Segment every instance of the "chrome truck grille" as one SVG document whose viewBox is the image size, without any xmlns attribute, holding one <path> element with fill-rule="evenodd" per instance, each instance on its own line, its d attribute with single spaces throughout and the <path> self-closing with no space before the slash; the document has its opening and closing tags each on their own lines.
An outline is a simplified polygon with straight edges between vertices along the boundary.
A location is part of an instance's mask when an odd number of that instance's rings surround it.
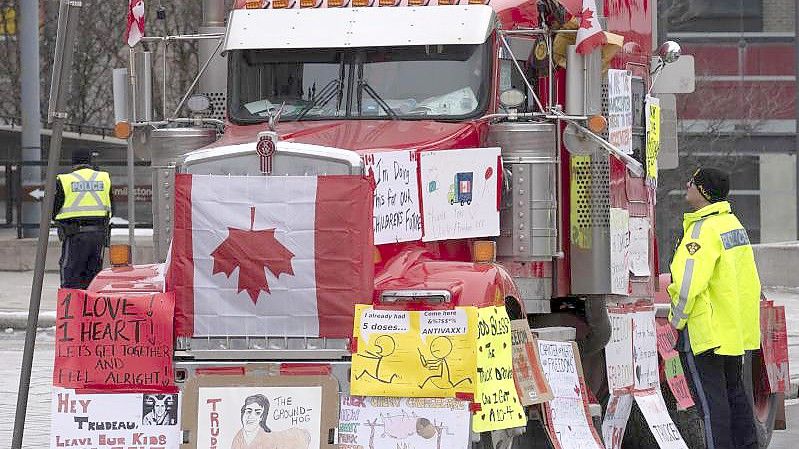
<svg viewBox="0 0 799 449">
<path fill-rule="evenodd" d="M 291 360 L 302 361 L 348 359 L 350 355 L 346 339 L 252 335 L 222 335 L 187 338 L 183 336 L 176 341 L 176 358 L 185 360 L 246 361 Z M 282 141 L 277 143 L 272 159 L 272 176 L 302 176 L 364 174 L 364 169 L 361 157 L 354 151 L 293 142 Z M 177 172 L 202 175 L 264 176 L 261 172 L 260 157 L 256 151 L 256 142 L 242 144 L 201 149 L 186 154 L 178 164 Z"/>
</svg>

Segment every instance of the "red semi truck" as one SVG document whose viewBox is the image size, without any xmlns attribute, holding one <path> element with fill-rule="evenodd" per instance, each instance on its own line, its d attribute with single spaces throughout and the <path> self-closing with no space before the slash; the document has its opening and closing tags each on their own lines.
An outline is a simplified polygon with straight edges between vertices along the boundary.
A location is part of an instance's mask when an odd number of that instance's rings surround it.
<svg viewBox="0 0 799 449">
<path fill-rule="evenodd" d="M 174 227 L 175 174 L 258 176 L 366 175 L 369 158 L 386 150 L 409 150 L 417 155 L 429 151 L 497 147 L 501 148 L 500 235 L 486 238 L 386 243 L 365 249 L 374 258 L 368 279 L 352 279 L 353 283 L 368 283 L 371 298 L 337 298 L 354 309 L 356 303 L 411 310 L 504 304 L 511 319 L 527 318 L 533 328 L 571 327 L 570 337 L 578 342 L 587 385 L 600 404 L 608 396 L 604 352 L 611 330 L 606 306 L 639 302 L 653 304 L 659 286 L 654 226 L 654 186 L 647 179 L 645 100 L 661 67 L 679 56 L 676 44 L 666 43 L 657 54 L 653 36 L 656 8 L 647 0 L 600 2 L 596 15 L 607 31 L 624 38 L 618 52 L 604 64 L 631 75 L 631 151 L 622 151 L 610 142 L 603 125 L 609 119 L 607 82 L 600 50 L 581 56 L 573 46 L 575 32 L 562 26 L 569 16 L 563 6 L 554 0 L 385 0 L 237 1 L 229 12 L 222 0 L 204 0 L 204 22 L 192 38 L 198 39 L 202 72 L 177 109 L 185 117 L 152 119 L 153 111 L 140 108 L 152 91 L 144 74 L 152 70 L 152 55 L 138 47 L 132 54 L 135 97 L 130 143 L 141 158 L 150 160 L 153 172 L 154 249 L 160 264 L 117 267 L 102 271 L 90 286 L 96 292 L 163 291 L 165 266 Z M 177 384 L 184 385 L 200 374 L 257 365 L 263 369 L 320 369 L 337 377 L 341 394 L 349 392 L 352 320 L 331 322 L 329 335 L 282 335 L 263 330 L 200 336 L 178 332 L 174 356 Z M 611 209 L 648 222 L 644 276 L 623 274 L 623 291 L 614 284 Z M 754 356 L 748 364 L 763 448 L 767 444 L 782 402 L 763 380 L 762 357 Z M 705 447 L 694 411 L 670 411 L 691 447 Z M 648 427 L 633 417 L 623 447 L 652 447 Z M 456 208 L 472 199 L 472 179 L 455 179 L 449 195 Z M 518 448 L 541 443 L 531 430 L 516 439 Z M 146 37 L 152 44 L 169 44 L 175 37 Z M 419 188 L 444 190 L 450 186 L 430 184 Z M 667 304 L 657 303 L 658 317 L 667 312 Z M 332 318 L 319 315 L 320 324 Z"/>
</svg>

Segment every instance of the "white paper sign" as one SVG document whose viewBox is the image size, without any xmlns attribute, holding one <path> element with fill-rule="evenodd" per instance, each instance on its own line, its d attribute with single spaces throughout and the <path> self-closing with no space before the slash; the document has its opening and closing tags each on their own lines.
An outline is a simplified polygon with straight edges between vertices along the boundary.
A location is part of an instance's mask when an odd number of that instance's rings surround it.
<svg viewBox="0 0 799 449">
<path fill-rule="evenodd" d="M 602 444 L 590 418 L 587 407 L 587 401 L 583 394 L 583 384 L 575 357 L 574 345 L 570 342 L 561 342 L 538 340 L 539 356 L 544 374 L 551 388 L 554 398 L 548 402 L 544 403 L 547 421 L 547 428 L 557 447 L 561 449 L 602 449 Z"/>
<path fill-rule="evenodd" d="M 459 335 L 467 333 L 468 319 L 465 308 L 457 308 L 453 310 L 445 310 L 423 311 L 420 316 L 420 331 L 423 338 L 432 335 Z"/>
<path fill-rule="evenodd" d="M 618 396 L 611 395 L 609 399 L 602 425 L 602 435 L 606 449 L 621 449 L 623 438 L 631 411 L 633 400 L 633 394 L 623 394 Z"/>
<path fill-rule="evenodd" d="M 493 236 L 499 235 L 499 212 L 497 207 L 498 169 L 499 148 L 478 148 L 469 149 L 421 152 L 421 181 L 423 212 L 423 241 Z"/>
<path fill-rule="evenodd" d="M 469 446 L 470 413 L 467 402 L 451 398 L 352 397 L 342 394 L 338 432 L 338 443 L 340 448 L 365 449 L 436 449 L 465 448 Z"/>
<path fill-rule="evenodd" d="M 421 219 L 417 172 L 417 163 L 415 153 L 410 151 L 373 152 L 364 157 L 367 171 L 373 175 L 375 181 L 374 204 L 374 241 L 375 245 L 416 240 L 421 239 Z"/>
<path fill-rule="evenodd" d="M 611 334 L 609 342 L 605 347 L 605 355 L 609 389 L 611 393 L 615 391 L 631 389 L 634 385 L 634 376 L 632 314 L 618 308 L 609 308 L 608 312 L 611 329 Z"/>
<path fill-rule="evenodd" d="M 137 447 L 146 449 L 177 448 L 181 445 L 180 406 L 179 394 L 146 394 L 136 393 L 114 394 L 77 394 L 72 390 L 53 387 L 50 444 L 53 449 L 66 447 L 87 448 Z"/>
<path fill-rule="evenodd" d="M 320 447 L 321 415 L 321 398 L 322 386 L 268 387 L 247 387 L 200 387 L 198 395 L 198 414 L 197 447 L 207 448 L 212 447 L 238 449 L 244 449 L 250 447 L 278 447 L 282 449 L 307 449 Z"/>
<path fill-rule="evenodd" d="M 687 446 L 677 428 L 671 419 L 667 407 L 659 390 L 648 394 L 636 394 L 635 399 L 656 441 L 661 449 L 687 449 Z"/>
<path fill-rule="evenodd" d="M 630 217 L 629 222 L 630 242 L 629 249 L 630 271 L 634 276 L 651 276 L 649 264 L 649 235 L 650 227 L 648 218 L 636 217 Z"/>
<path fill-rule="evenodd" d="M 630 154 L 633 152 L 632 147 L 632 76 L 630 72 L 626 70 L 608 69 L 608 141 L 625 153 Z"/>
<path fill-rule="evenodd" d="M 655 388 L 659 391 L 659 378 L 657 344 L 657 337 L 655 319 L 655 312 L 653 306 L 639 306 L 633 314 L 633 326 L 634 332 L 633 337 L 635 369 L 635 388 L 637 391 Z"/>
<path fill-rule="evenodd" d="M 616 208 L 610 208 L 610 264 L 611 286 L 611 293 L 625 296 L 629 294 L 629 214 L 627 210 Z"/>
</svg>

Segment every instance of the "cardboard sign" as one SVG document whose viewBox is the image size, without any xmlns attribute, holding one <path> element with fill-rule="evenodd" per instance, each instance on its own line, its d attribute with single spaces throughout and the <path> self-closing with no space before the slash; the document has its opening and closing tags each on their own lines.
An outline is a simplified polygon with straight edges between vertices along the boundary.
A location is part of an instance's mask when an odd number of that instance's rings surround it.
<svg viewBox="0 0 799 449">
<path fill-rule="evenodd" d="M 694 405 L 694 403 L 683 369 L 679 354 L 675 352 L 675 354 L 664 360 L 664 370 L 667 384 L 675 398 L 679 410 L 684 410 Z"/>
<path fill-rule="evenodd" d="M 70 289 L 60 289 L 58 293 L 55 356 L 53 376 L 53 385 L 82 390 L 92 390 L 101 389 L 105 392 L 133 391 L 138 392 L 175 392 L 172 360 L 173 346 L 173 323 L 174 297 L 172 293 L 158 293 L 131 295 L 117 294 L 105 295 Z"/>
<path fill-rule="evenodd" d="M 355 313 L 355 322 L 353 334 L 357 343 L 352 359 L 350 390 L 353 395 L 405 397 L 453 397 L 459 392 L 474 393 L 476 377 L 475 343 L 477 339 L 477 309 L 473 307 L 459 307 L 451 310 L 413 311 L 376 310 L 368 305 L 357 305 Z"/>
<path fill-rule="evenodd" d="M 180 396 L 176 394 L 149 394 L 135 393 L 95 394 L 81 394 L 69 389 L 53 387 L 50 439 L 51 449 L 67 447 L 90 448 L 123 448 L 133 447 L 147 449 L 177 449 L 181 442 L 180 409 Z"/>
<path fill-rule="evenodd" d="M 499 162 L 500 148 L 476 148 L 455 150 L 422 152 L 420 162 L 423 211 L 423 241 L 493 236 L 499 235 L 498 189 L 500 166 Z"/>
<path fill-rule="evenodd" d="M 617 208 L 610 208 L 610 264 L 611 286 L 611 293 L 625 296 L 629 294 L 629 276 L 630 272 L 629 261 L 629 247 L 630 243 L 629 226 L 629 211 Z"/>
<path fill-rule="evenodd" d="M 629 217 L 629 259 L 630 271 L 632 275 L 640 277 L 650 276 L 651 272 L 649 264 L 650 226 L 648 219 L 640 217 Z"/>
<path fill-rule="evenodd" d="M 523 406 L 529 406 L 547 401 L 554 397 L 543 373 L 538 355 L 538 345 L 532 334 L 527 319 L 511 320 L 512 338 L 513 373 L 518 395 Z"/>
<path fill-rule="evenodd" d="M 635 399 L 656 441 L 661 449 L 688 449 L 676 426 L 671 419 L 666 405 L 659 391 L 645 393 L 635 393 Z"/>
<path fill-rule="evenodd" d="M 613 395 L 610 396 L 602 424 L 602 435 L 606 449 L 621 449 L 623 438 L 631 411 L 634 398 L 631 393 L 623 393 L 617 396 Z"/>
<path fill-rule="evenodd" d="M 633 355 L 632 309 L 620 307 L 608 307 L 608 313 L 611 329 L 611 336 L 605 348 L 605 357 L 609 391 L 612 393 L 617 392 L 623 392 L 631 390 L 635 382 L 633 368 L 634 368 Z"/>
<path fill-rule="evenodd" d="M 578 350 L 575 342 L 562 342 L 538 340 L 540 360 L 543 372 L 551 387 L 554 398 L 550 401 L 543 404 L 546 417 L 546 429 L 552 442 L 556 449 L 602 449 L 603 445 L 593 425 L 588 409 L 586 394 L 586 389 L 583 379 Z"/>
<path fill-rule="evenodd" d="M 335 447 L 330 437 L 334 432 L 337 422 L 338 411 L 337 382 L 332 376 L 272 376 L 261 373 L 238 376 L 208 375 L 192 379 L 187 385 L 183 420 L 188 430 L 188 440 L 183 446 L 187 448 L 222 448 L 241 449 L 254 448 L 311 449 Z"/>
<path fill-rule="evenodd" d="M 341 395 L 340 414 L 338 428 L 338 440 L 339 448 L 356 449 L 395 449 L 399 448 L 436 449 L 465 448 L 469 447 L 469 422 L 471 415 L 468 402 L 450 398 L 414 398 L 364 397 Z"/>
<path fill-rule="evenodd" d="M 627 154 L 632 154 L 632 76 L 630 72 L 626 70 L 608 69 L 608 141 L 619 149 Z"/>
<path fill-rule="evenodd" d="M 374 241 L 375 245 L 416 240 L 422 239 L 420 204 L 418 185 L 416 153 L 411 151 L 373 152 L 364 156 L 366 170 L 375 180 L 374 203 Z"/>
<path fill-rule="evenodd" d="M 635 391 L 654 389 L 659 390 L 660 382 L 658 362 L 657 337 L 655 326 L 655 314 L 654 307 L 650 305 L 645 305 L 641 306 L 637 306 L 633 315 L 633 351 L 635 367 Z"/>
<path fill-rule="evenodd" d="M 527 417 L 516 391 L 513 374 L 513 364 L 511 334 L 511 323 L 504 306 L 495 307 L 478 308 L 477 366 L 478 384 L 475 400 L 480 403 L 481 409 L 474 416 L 472 423 L 472 431 L 479 432 L 526 426 Z"/>
</svg>

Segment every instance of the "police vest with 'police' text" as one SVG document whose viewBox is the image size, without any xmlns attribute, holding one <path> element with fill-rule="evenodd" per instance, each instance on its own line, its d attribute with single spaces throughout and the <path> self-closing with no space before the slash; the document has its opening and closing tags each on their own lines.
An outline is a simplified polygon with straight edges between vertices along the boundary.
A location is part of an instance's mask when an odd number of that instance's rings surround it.
<svg viewBox="0 0 799 449">
<path fill-rule="evenodd" d="M 60 220 L 72 218 L 93 217 L 105 217 L 110 215 L 111 208 L 110 196 L 111 183 L 109 173 L 102 171 L 97 171 L 87 168 L 83 168 L 68 174 L 64 174 L 57 176 L 65 195 L 63 205 L 55 219 Z"/>
</svg>

